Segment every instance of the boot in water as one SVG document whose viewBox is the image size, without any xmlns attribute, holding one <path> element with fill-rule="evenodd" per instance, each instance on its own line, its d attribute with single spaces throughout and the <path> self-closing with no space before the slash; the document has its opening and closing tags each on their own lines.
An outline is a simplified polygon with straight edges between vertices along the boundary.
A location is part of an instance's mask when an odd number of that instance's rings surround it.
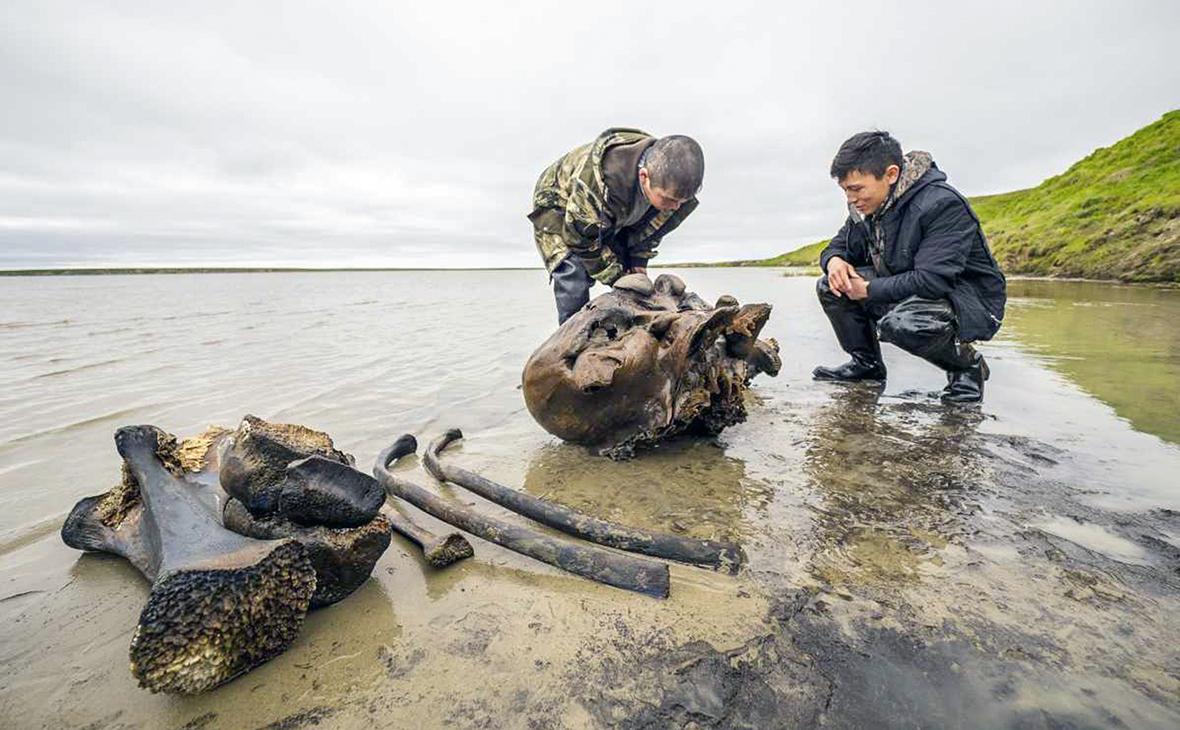
<svg viewBox="0 0 1180 730">
<path fill-rule="evenodd" d="M 884 363 L 877 357 L 870 354 L 853 353 L 852 358 L 849 362 L 836 366 L 818 366 L 813 371 L 813 380 L 849 382 L 864 381 L 886 381 L 886 369 Z"/>
<path fill-rule="evenodd" d="M 941 400 L 945 402 L 958 403 L 974 403 L 981 402 L 983 398 L 984 384 L 990 374 L 988 366 L 982 355 L 976 352 L 975 360 L 971 366 L 964 370 L 958 371 L 947 371 L 948 384 L 942 391 Z"/>
</svg>

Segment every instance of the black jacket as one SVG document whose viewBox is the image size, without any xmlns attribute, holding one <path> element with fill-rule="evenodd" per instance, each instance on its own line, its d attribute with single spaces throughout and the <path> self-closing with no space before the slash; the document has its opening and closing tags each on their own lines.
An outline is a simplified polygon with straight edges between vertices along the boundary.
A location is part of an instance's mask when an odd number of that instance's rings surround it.
<svg viewBox="0 0 1180 730">
<path fill-rule="evenodd" d="M 884 236 L 884 262 L 892 275 L 875 278 L 869 286 L 869 303 L 897 302 L 914 295 L 931 299 L 950 298 L 959 322 L 959 338 L 964 341 L 989 340 L 997 332 L 1003 319 L 1006 301 L 1006 281 L 988 246 L 977 217 L 965 198 L 946 182 L 946 175 L 933 166 L 907 190 L 882 216 L 880 223 Z M 820 264 L 826 273 L 828 261 L 835 255 L 856 267 L 872 266 L 869 245 L 871 234 L 867 221 L 857 222 L 851 216 L 821 254 Z"/>
</svg>

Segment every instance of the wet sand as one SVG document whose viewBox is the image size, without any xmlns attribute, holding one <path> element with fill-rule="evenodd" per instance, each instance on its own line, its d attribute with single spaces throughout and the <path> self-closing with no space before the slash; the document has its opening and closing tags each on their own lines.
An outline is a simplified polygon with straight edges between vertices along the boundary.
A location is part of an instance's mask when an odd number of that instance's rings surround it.
<svg viewBox="0 0 1180 730">
<path fill-rule="evenodd" d="M 786 278 L 771 270 L 691 270 L 680 272 L 707 300 L 723 293 L 776 305 L 765 333 L 783 342 L 783 373 L 756 381 L 748 421 L 711 440 L 683 440 L 616 464 L 555 441 L 531 422 L 517 389 L 521 364 L 552 325 L 541 272 L 426 272 L 10 278 L 0 281 L 0 725 L 6 727 L 298 728 L 303 727 L 1071 727 L 1177 727 L 1180 721 L 1180 487 L 1175 413 L 1180 411 L 1180 293 L 1092 284 L 1017 282 L 1002 338 L 983 347 L 994 372 L 983 408 L 945 408 L 926 394 L 942 386 L 939 371 L 887 346 L 890 381 L 885 390 L 810 382 L 810 368 L 841 357 L 807 278 Z M 324 429 L 363 465 L 402 431 L 427 439 L 455 425 L 468 436 L 449 458 L 499 481 L 627 524 L 742 542 L 750 561 L 738 577 L 674 565 L 671 598 L 661 601 L 590 583 L 477 540 L 475 559 L 434 572 L 398 537 L 358 593 L 310 616 L 294 646 L 277 659 L 206 696 L 160 697 L 134 687 L 126 652 L 148 586 L 128 564 L 110 556 L 80 555 L 61 544 L 55 532 L 74 501 L 116 483 L 119 464 L 111 436 L 118 425 L 149 422 L 186 436 L 212 423 L 232 425 L 245 413 Z M 442 492 L 500 516 L 504 511 L 456 489 Z M 398 468 L 421 483 L 433 483 L 412 458 Z"/>
</svg>

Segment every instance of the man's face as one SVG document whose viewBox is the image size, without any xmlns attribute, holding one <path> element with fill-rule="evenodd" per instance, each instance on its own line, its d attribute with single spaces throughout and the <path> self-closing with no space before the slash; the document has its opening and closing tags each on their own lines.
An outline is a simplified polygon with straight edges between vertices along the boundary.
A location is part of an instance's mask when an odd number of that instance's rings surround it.
<svg viewBox="0 0 1180 730">
<path fill-rule="evenodd" d="M 897 165 L 890 165 L 880 177 L 858 170 L 853 170 L 838 182 L 839 186 L 844 190 L 848 204 L 854 207 L 863 215 L 868 216 L 877 211 L 887 199 L 892 185 L 898 180 L 900 170 Z"/>
<path fill-rule="evenodd" d="M 661 211 L 675 211 L 692 197 L 681 198 L 662 188 L 653 186 L 646 168 L 640 168 L 639 173 L 640 186 L 643 193 L 652 206 Z"/>
</svg>

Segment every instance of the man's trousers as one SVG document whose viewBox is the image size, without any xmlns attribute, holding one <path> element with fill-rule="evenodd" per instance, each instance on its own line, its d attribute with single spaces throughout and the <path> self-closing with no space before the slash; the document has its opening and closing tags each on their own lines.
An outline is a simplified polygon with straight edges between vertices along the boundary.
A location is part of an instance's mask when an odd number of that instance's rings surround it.
<svg viewBox="0 0 1180 730">
<path fill-rule="evenodd" d="M 830 289 L 825 275 L 817 283 L 817 292 L 822 308 L 829 319 L 841 347 L 857 361 L 865 363 L 881 363 L 879 341 L 889 342 L 949 372 L 962 372 L 976 363 L 977 355 L 971 344 L 958 341 L 958 325 L 954 310 L 949 299 L 929 299 L 913 296 L 898 302 L 869 304 L 866 300 L 854 301 L 844 296 L 838 296 Z M 858 269 L 858 273 L 870 280 L 873 276 L 872 269 Z"/>
</svg>

